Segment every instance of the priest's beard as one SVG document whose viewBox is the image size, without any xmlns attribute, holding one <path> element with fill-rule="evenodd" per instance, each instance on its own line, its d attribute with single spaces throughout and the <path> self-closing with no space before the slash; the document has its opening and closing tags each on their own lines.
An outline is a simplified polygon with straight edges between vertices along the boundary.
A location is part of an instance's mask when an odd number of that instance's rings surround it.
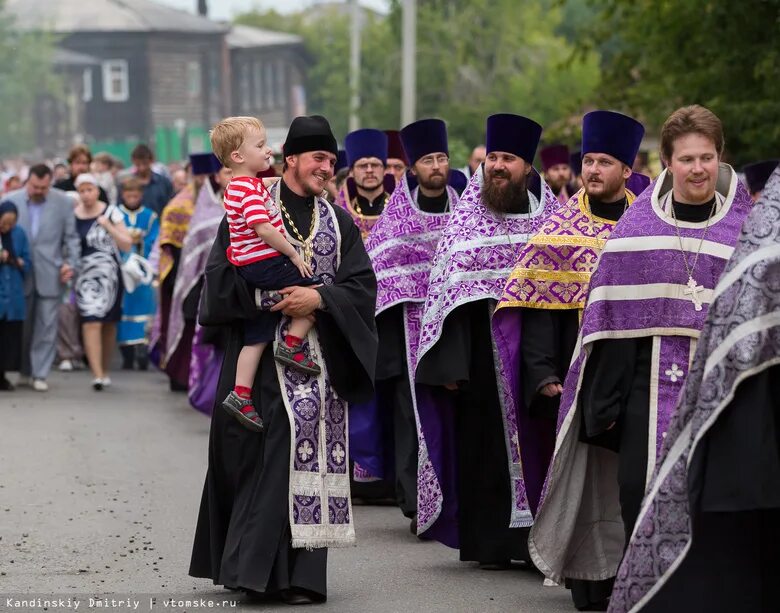
<svg viewBox="0 0 780 613">
<path fill-rule="evenodd" d="M 487 208 L 498 215 L 529 212 L 529 202 L 527 190 L 527 176 L 523 175 L 518 179 L 513 179 L 507 171 L 494 171 L 486 175 L 482 193 L 482 201 Z M 496 185 L 494 178 L 502 177 L 508 179 L 507 183 L 500 187 Z"/>
<path fill-rule="evenodd" d="M 305 192 L 305 196 L 310 197 L 314 196 L 315 197 L 320 195 L 330 177 L 315 172 L 307 176 L 304 176 L 297 167 L 292 168 L 294 180 L 301 186 Z M 322 186 L 318 187 L 317 178 L 319 176 L 322 180 Z"/>
<path fill-rule="evenodd" d="M 567 184 L 566 180 L 558 177 L 554 178 L 551 178 L 546 181 L 555 195 L 558 196 L 566 185 Z"/>
<path fill-rule="evenodd" d="M 418 183 L 421 187 L 431 191 L 444 190 L 447 184 L 447 175 L 439 172 L 434 172 L 430 177 L 424 178 L 418 175 Z"/>
</svg>

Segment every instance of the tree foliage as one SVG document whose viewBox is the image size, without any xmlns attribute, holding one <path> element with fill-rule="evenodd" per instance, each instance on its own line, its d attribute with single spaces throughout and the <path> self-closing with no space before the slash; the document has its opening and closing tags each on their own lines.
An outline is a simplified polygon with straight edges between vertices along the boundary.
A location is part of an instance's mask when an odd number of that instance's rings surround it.
<svg viewBox="0 0 780 613">
<path fill-rule="evenodd" d="M 33 149 L 35 144 L 35 129 L 33 112 L 38 96 L 42 94 L 52 94 L 57 91 L 57 78 L 54 74 L 52 66 L 52 58 L 54 47 L 54 38 L 46 33 L 21 32 L 15 29 L 12 17 L 5 11 L 4 0 L 0 0 L 0 155 L 12 154 Z"/>
<path fill-rule="evenodd" d="M 589 52 L 572 58 L 573 48 L 556 29 L 561 23 L 562 11 L 547 0 L 527 0 L 519 9 L 516 0 L 420 0 L 418 8 L 417 69 L 417 117 L 441 117 L 448 122 L 450 139 L 460 152 L 484 140 L 485 117 L 495 112 L 512 112 L 529 116 L 545 126 L 547 138 L 570 136 L 569 124 L 576 123 L 599 84 L 598 56 Z M 237 19 L 244 24 L 302 34 L 313 62 L 308 75 L 309 110 L 327 115 L 338 135 L 346 134 L 349 109 L 349 17 L 337 7 L 319 7 L 316 20 L 305 14 L 281 15 L 271 12 L 246 14 Z M 387 128 L 400 127 L 401 40 L 401 2 L 392 0 L 388 16 L 367 13 L 362 31 L 361 122 L 364 126 Z"/>
<path fill-rule="evenodd" d="M 664 119 L 679 106 L 697 103 L 709 108 L 723 120 L 730 161 L 740 163 L 780 155 L 780 0 L 746 0 L 737 4 L 723 0 L 689 0 L 685 2 L 646 0 L 587 0 L 598 16 L 590 28 L 581 31 L 580 48 L 601 53 L 604 82 L 610 86 L 599 91 L 599 102 L 633 112 L 647 123 L 648 128 L 657 132 Z"/>
</svg>

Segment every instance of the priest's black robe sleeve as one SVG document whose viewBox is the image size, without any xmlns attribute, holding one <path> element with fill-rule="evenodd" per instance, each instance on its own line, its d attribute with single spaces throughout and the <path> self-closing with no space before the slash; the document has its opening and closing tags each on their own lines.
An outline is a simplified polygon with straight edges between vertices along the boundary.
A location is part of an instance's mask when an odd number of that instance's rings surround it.
<svg viewBox="0 0 780 613">
<path fill-rule="evenodd" d="M 705 435 L 691 463 L 689 482 L 691 486 L 692 500 L 701 502 L 697 509 L 706 512 L 735 512 L 780 508 L 780 365 L 772 367 L 740 383 L 732 400 Z"/>
<path fill-rule="evenodd" d="M 555 310 L 524 308 L 522 312 L 521 371 L 522 390 L 525 406 L 529 408 L 532 415 L 536 413 L 557 415 L 560 397 L 550 398 L 540 395 L 539 391 L 546 385 L 553 383 L 563 384 L 576 343 L 579 324 L 579 310 Z"/>
<path fill-rule="evenodd" d="M 459 306 L 447 316 L 444 322 L 441 336 L 434 346 L 423 356 L 417 368 L 416 379 L 418 383 L 435 386 L 440 386 L 452 383 L 464 383 L 469 381 L 470 377 L 472 357 L 472 314 L 476 308 L 481 307 L 486 317 L 488 312 L 485 301 L 479 301 Z"/>
<path fill-rule="evenodd" d="M 403 313 L 404 309 L 403 305 L 399 304 L 384 311 L 376 317 L 376 322 L 379 342 L 376 377 L 377 381 L 386 380 L 401 376 L 408 376 L 406 364 L 407 363 L 404 320 Z"/>
<path fill-rule="evenodd" d="M 626 438 L 619 432 L 627 426 L 621 422 L 627 419 L 631 419 L 631 430 L 642 431 L 642 426 L 638 421 L 646 423 L 649 409 L 649 391 L 653 337 L 624 339 L 606 339 L 595 342 L 585 368 L 579 399 L 584 428 L 583 440 L 617 450 L 623 443 L 617 441 Z M 610 429 L 611 425 L 616 423 L 617 427 Z"/>
<path fill-rule="evenodd" d="M 237 269 L 227 259 L 226 250 L 229 244 L 229 235 L 227 221 L 223 218 L 206 264 L 204 289 L 202 293 L 199 314 L 199 323 L 203 326 L 215 326 L 232 324 L 238 320 L 250 319 L 257 315 L 258 311 L 255 301 L 254 291 L 238 273 Z"/>
<path fill-rule="evenodd" d="M 609 339 L 595 342 L 585 368 L 579 399 L 585 427 L 585 433 L 588 438 L 592 438 L 607 431 L 609 427 L 617 421 L 625 408 L 635 367 L 637 347 L 635 339 Z"/>
<path fill-rule="evenodd" d="M 377 356 L 378 340 L 375 317 L 376 303 L 376 278 L 359 231 L 349 214 L 339 207 L 334 207 L 341 232 L 341 261 L 333 285 L 318 288 L 326 308 L 322 311 L 317 311 L 317 330 L 321 337 L 324 355 L 333 387 L 341 397 L 352 403 L 366 401 L 373 395 Z"/>
</svg>

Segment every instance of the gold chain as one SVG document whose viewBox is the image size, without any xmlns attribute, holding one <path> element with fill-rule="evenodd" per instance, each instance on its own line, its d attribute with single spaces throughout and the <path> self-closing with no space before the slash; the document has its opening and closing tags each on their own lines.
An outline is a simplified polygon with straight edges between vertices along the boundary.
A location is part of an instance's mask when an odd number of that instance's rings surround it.
<svg viewBox="0 0 780 613">
<path fill-rule="evenodd" d="M 307 264 L 311 264 L 313 257 L 313 239 L 315 228 L 316 209 L 312 211 L 312 217 L 309 232 L 307 238 L 304 239 L 280 198 L 279 202 L 280 208 L 292 231 L 298 241 L 303 244 L 304 252 L 304 260 Z M 314 205 L 317 206 L 316 199 Z"/>
<path fill-rule="evenodd" d="M 358 216 L 364 217 L 362 210 L 359 203 L 359 199 L 356 195 L 352 202 L 353 207 Z M 389 200 L 389 196 L 386 192 L 384 195 L 383 209 Z"/>
</svg>

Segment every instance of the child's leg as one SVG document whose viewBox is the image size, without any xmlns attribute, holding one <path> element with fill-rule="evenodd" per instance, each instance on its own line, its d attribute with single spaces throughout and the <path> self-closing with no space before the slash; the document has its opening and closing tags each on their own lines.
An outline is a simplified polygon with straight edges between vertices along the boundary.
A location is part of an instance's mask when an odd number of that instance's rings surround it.
<svg viewBox="0 0 780 613">
<path fill-rule="evenodd" d="M 267 343 L 263 342 L 243 346 L 239 354 L 234 388 L 222 403 L 222 407 L 234 416 L 244 427 L 256 431 L 263 431 L 263 423 L 252 402 L 251 396 L 252 388 L 262 355 Z"/>
<path fill-rule="evenodd" d="M 134 365 L 135 357 L 136 345 L 120 345 L 119 347 L 122 358 L 122 370 L 132 370 Z"/>
<path fill-rule="evenodd" d="M 320 365 L 310 357 L 307 357 L 302 347 L 303 340 L 306 336 L 313 326 L 313 322 L 308 318 L 304 317 L 293 318 L 289 327 L 283 343 L 276 346 L 275 357 L 276 360 L 287 365 L 292 366 L 309 374 L 315 375 L 319 375 L 321 371 Z"/>
<path fill-rule="evenodd" d="M 241 350 L 238 358 L 235 382 L 236 387 L 252 388 L 263 352 L 268 343 L 259 343 L 252 345 L 245 345 Z"/>
<path fill-rule="evenodd" d="M 296 338 L 302 341 L 313 327 L 313 321 L 307 317 L 297 317 L 292 319 L 291 323 L 288 330 L 288 335 Z"/>
</svg>

